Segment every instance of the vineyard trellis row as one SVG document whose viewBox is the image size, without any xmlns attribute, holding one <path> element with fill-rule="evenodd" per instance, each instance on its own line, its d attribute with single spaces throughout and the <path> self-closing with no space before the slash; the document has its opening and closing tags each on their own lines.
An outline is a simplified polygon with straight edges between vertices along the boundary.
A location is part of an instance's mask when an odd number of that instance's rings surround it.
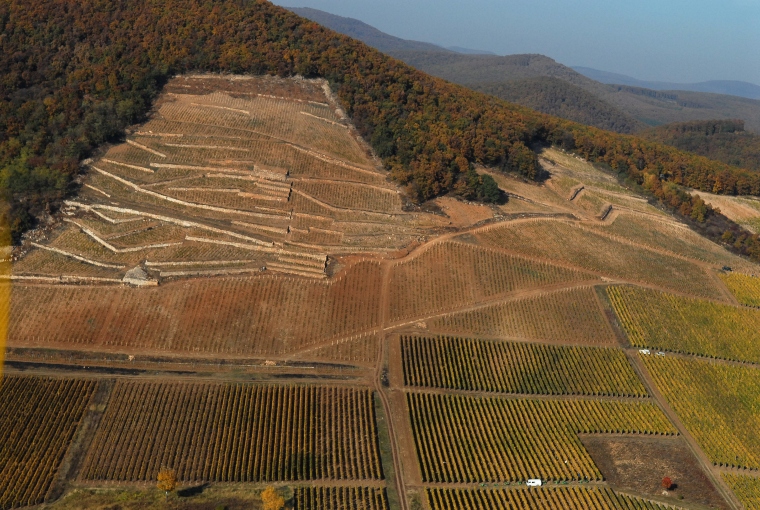
<svg viewBox="0 0 760 510">
<path fill-rule="evenodd" d="M 95 389 L 96 383 L 92 380 L 10 376 L 0 380 L 0 468 L 0 510 L 42 503 Z"/>
<path fill-rule="evenodd" d="M 739 302 L 745 305 L 755 307 L 760 307 L 760 277 L 733 272 L 729 273 L 719 273 L 720 277 Z"/>
<path fill-rule="evenodd" d="M 422 474 L 423 481 L 449 483 L 500 482 L 522 481 L 533 478 L 558 481 L 585 480 L 603 480 L 602 476 L 576 434 L 586 433 L 677 434 L 676 430 L 659 408 L 650 402 L 631 402 L 588 400 L 546 400 L 479 398 L 409 392 L 407 396 L 410 419 Z"/>
<path fill-rule="evenodd" d="M 760 469 L 760 369 L 749 366 L 738 366 L 705 360 L 641 356 L 659 389 L 713 463 L 724 466 Z"/>
<path fill-rule="evenodd" d="M 461 390 L 554 395 L 565 394 L 646 397 L 648 393 L 634 371 L 624 352 L 618 349 L 574 346 L 560 346 L 446 337 L 401 337 L 404 380 L 406 386 L 430 387 Z"/>
<path fill-rule="evenodd" d="M 722 476 L 724 480 L 739 500 L 744 506 L 745 510 L 760 510 L 760 478 L 749 476 L 744 476 L 732 473 L 723 473 Z"/>
<path fill-rule="evenodd" d="M 640 498 L 619 494 L 606 487 L 561 487 L 557 488 L 519 489 L 425 489 L 430 510 L 444 510 L 464 508 L 471 510 L 584 510 L 588 509 L 603 510 L 663 510 L 675 508 L 671 505 L 663 505 Z"/>
<path fill-rule="evenodd" d="M 294 490 L 295 510 L 388 510 L 388 502 L 385 489 L 370 487 L 302 487 Z"/>
<path fill-rule="evenodd" d="M 657 291 L 629 286 L 613 286 L 607 288 L 607 295 L 631 343 L 635 346 L 742 361 L 760 362 L 760 310 L 716 303 L 704 300 L 673 295 Z"/>
<path fill-rule="evenodd" d="M 379 455 L 373 393 L 369 390 L 334 387 L 132 382 L 119 381 L 114 387 L 109 404 L 85 461 L 80 475 L 84 480 L 107 481 L 153 481 L 162 465 L 172 467 L 181 481 L 261 482 L 307 480 L 354 480 L 383 479 Z"/>
</svg>

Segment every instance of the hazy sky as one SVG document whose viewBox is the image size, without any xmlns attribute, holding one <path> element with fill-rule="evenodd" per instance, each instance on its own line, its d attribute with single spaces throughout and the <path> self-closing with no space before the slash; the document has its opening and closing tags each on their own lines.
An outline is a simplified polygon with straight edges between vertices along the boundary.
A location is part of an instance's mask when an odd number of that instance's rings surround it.
<svg viewBox="0 0 760 510">
<path fill-rule="evenodd" d="M 276 4 L 295 7 L 312 7 L 343 16 L 359 19 L 391 35 L 449 46 L 458 46 L 490 51 L 500 54 L 541 53 L 567 65 L 585 66 L 629 75 L 639 79 L 680 82 L 692 82 L 720 79 L 742 80 L 760 84 L 760 0 L 637 0 L 629 2 L 617 0 L 274 0 Z"/>
</svg>

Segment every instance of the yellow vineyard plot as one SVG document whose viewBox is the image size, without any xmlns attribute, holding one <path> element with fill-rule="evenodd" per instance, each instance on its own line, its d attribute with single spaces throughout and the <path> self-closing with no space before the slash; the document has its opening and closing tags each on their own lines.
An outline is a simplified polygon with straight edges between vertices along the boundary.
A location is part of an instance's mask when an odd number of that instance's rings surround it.
<svg viewBox="0 0 760 510">
<path fill-rule="evenodd" d="M 447 483 L 462 482 L 510 482 L 538 478 L 557 481 L 580 480 L 603 480 L 602 475 L 577 437 L 577 433 L 675 434 L 676 430 L 661 411 L 652 402 L 635 402 L 584 400 L 545 400 L 481 398 L 420 393 L 407 393 L 411 424 L 418 453 L 423 481 Z"/>
<path fill-rule="evenodd" d="M 760 478 L 749 476 L 745 476 L 729 473 L 723 473 L 724 480 L 744 506 L 746 510 L 760 510 Z"/>
<path fill-rule="evenodd" d="M 630 365 L 624 352 L 619 349 L 573 346 L 562 346 L 444 337 L 402 337 L 403 368 L 405 384 L 410 386 L 508 393 L 606 395 L 646 397 L 647 392 Z"/>
<path fill-rule="evenodd" d="M 553 488 L 509 489 L 432 489 L 426 490 L 429 507 L 433 510 L 446 510 L 454 508 L 465 508 L 473 510 L 553 510 L 563 508 L 592 508 L 600 510 L 633 509 L 662 510 L 676 508 L 671 505 L 662 505 L 639 498 L 616 493 L 607 487 L 551 487 Z"/>
<path fill-rule="evenodd" d="M 672 357 L 643 356 L 646 365 L 660 390 L 691 433 L 713 462 L 720 465 L 760 469 L 760 369 L 746 366 L 737 366 L 702 360 L 691 360 Z"/>
<path fill-rule="evenodd" d="M 737 299 L 738 301 L 747 306 L 760 307 L 760 277 L 731 272 L 732 273 L 721 273 L 720 277 Z"/>
<path fill-rule="evenodd" d="M 620 286 L 607 288 L 607 294 L 630 341 L 634 346 L 645 347 L 733 360 L 760 362 L 760 311 L 702 300 L 677 296 L 652 290 Z"/>
</svg>

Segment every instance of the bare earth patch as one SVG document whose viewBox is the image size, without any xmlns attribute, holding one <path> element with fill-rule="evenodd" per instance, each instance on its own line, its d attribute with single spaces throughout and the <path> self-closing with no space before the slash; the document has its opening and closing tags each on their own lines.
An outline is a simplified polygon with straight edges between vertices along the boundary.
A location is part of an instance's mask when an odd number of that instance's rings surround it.
<svg viewBox="0 0 760 510">
<path fill-rule="evenodd" d="M 459 227 L 466 227 L 491 218 L 493 217 L 493 212 L 491 208 L 484 205 L 469 203 L 449 197 L 442 197 L 435 200 L 435 202 L 450 219 L 452 226 Z"/>
<path fill-rule="evenodd" d="M 627 437 L 616 435 L 582 435 L 581 440 L 604 477 L 615 490 L 630 491 L 643 495 L 663 497 L 662 480 L 664 476 L 669 476 L 675 485 L 673 490 L 668 491 L 667 497 L 682 502 L 696 503 L 713 508 L 729 508 L 701 468 L 683 440 L 678 437 Z"/>
</svg>

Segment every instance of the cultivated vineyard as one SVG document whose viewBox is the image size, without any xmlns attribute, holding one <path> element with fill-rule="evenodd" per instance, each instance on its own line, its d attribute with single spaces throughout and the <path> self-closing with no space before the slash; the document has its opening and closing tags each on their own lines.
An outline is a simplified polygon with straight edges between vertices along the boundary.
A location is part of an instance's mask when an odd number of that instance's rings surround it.
<svg viewBox="0 0 760 510">
<path fill-rule="evenodd" d="M 731 365 L 702 360 L 643 356 L 646 365 L 661 392 L 708 456 L 715 464 L 760 469 L 760 369 L 754 367 Z"/>
<path fill-rule="evenodd" d="M 156 349 L 189 352 L 260 354 L 292 352 L 332 338 L 345 337 L 378 326 L 380 315 L 379 289 L 382 270 L 378 262 L 363 262 L 351 267 L 344 275 L 328 282 L 305 278 L 274 276 L 223 278 L 173 283 L 150 289 L 92 286 L 15 286 L 8 337 L 14 342 L 36 345 L 63 345 L 82 347 L 104 346 L 125 349 Z"/>
<path fill-rule="evenodd" d="M 0 383 L 0 509 L 5 509 L 39 504 L 43 502 L 71 440 L 92 396 L 96 383 L 90 380 L 56 379 L 29 377 L 5 377 Z"/>
<path fill-rule="evenodd" d="M 579 287 L 477 308 L 473 310 L 449 314 L 427 321 L 428 326 L 432 331 L 449 332 L 465 335 L 479 335 L 500 338 L 520 338 L 560 343 L 587 344 L 597 345 L 614 343 L 614 334 L 601 308 L 594 289 L 590 287 Z"/>
<path fill-rule="evenodd" d="M 494 490 L 452 489 L 426 489 L 429 508 L 433 510 L 467 509 L 472 510 L 598 510 L 662 510 L 676 508 L 671 505 L 664 505 L 639 498 L 615 493 L 607 487 L 549 487 L 533 489 L 498 489 Z"/>
<path fill-rule="evenodd" d="M 616 433 L 675 434 L 676 430 L 658 408 L 650 402 L 636 402 L 585 400 L 545 400 L 478 398 L 417 393 L 408 393 L 408 408 L 424 482 L 493 482 L 522 481 L 533 478 L 558 481 L 581 480 L 602 480 L 602 475 L 577 437 L 577 433 Z"/>
<path fill-rule="evenodd" d="M 393 266 L 391 276 L 390 316 L 394 321 L 448 310 L 494 297 L 509 292 L 554 284 L 597 280 L 597 277 L 586 273 L 509 255 L 494 250 L 457 242 L 445 242 L 434 244 L 415 257 Z"/>
<path fill-rule="evenodd" d="M 403 372 L 405 384 L 409 386 L 430 387 L 461 390 L 555 395 L 564 394 L 630 396 L 642 397 L 647 396 L 647 392 L 633 370 L 623 351 L 618 349 L 570 346 L 559 346 L 445 337 L 402 337 Z"/>
<path fill-rule="evenodd" d="M 649 284 L 702 297 L 721 299 L 722 295 L 716 285 L 703 269 L 692 263 L 635 245 L 621 242 L 601 234 L 578 227 L 573 222 L 544 220 L 534 220 L 495 227 L 480 231 L 476 236 L 486 244 L 531 257 L 537 257 L 566 263 L 613 278 Z"/>
<path fill-rule="evenodd" d="M 720 273 L 720 277 L 739 302 L 745 305 L 755 307 L 760 307 L 760 277 L 753 276 L 732 272 L 728 273 Z"/>
<path fill-rule="evenodd" d="M 731 473 L 723 473 L 723 478 L 726 483 L 731 489 L 744 506 L 745 510 L 760 510 L 760 478 L 751 476 L 744 476 Z"/>
<path fill-rule="evenodd" d="M 632 345 L 726 359 L 760 362 L 760 310 L 720 304 L 709 301 L 672 295 L 656 291 L 626 286 L 616 286 L 607 288 L 607 294 Z"/>
<path fill-rule="evenodd" d="M 161 467 L 172 467 L 182 481 L 223 481 L 228 482 L 315 480 L 321 479 L 342 480 L 379 479 L 383 477 L 377 442 L 373 394 L 370 390 L 324 387 L 121 382 L 114 387 L 108 408 L 94 439 L 81 473 L 82 479 L 104 481 L 153 481 Z"/>
<path fill-rule="evenodd" d="M 387 510 L 388 504 L 385 489 L 368 487 L 307 487 L 295 489 L 294 499 L 295 503 L 294 508 L 298 510 Z"/>
</svg>

